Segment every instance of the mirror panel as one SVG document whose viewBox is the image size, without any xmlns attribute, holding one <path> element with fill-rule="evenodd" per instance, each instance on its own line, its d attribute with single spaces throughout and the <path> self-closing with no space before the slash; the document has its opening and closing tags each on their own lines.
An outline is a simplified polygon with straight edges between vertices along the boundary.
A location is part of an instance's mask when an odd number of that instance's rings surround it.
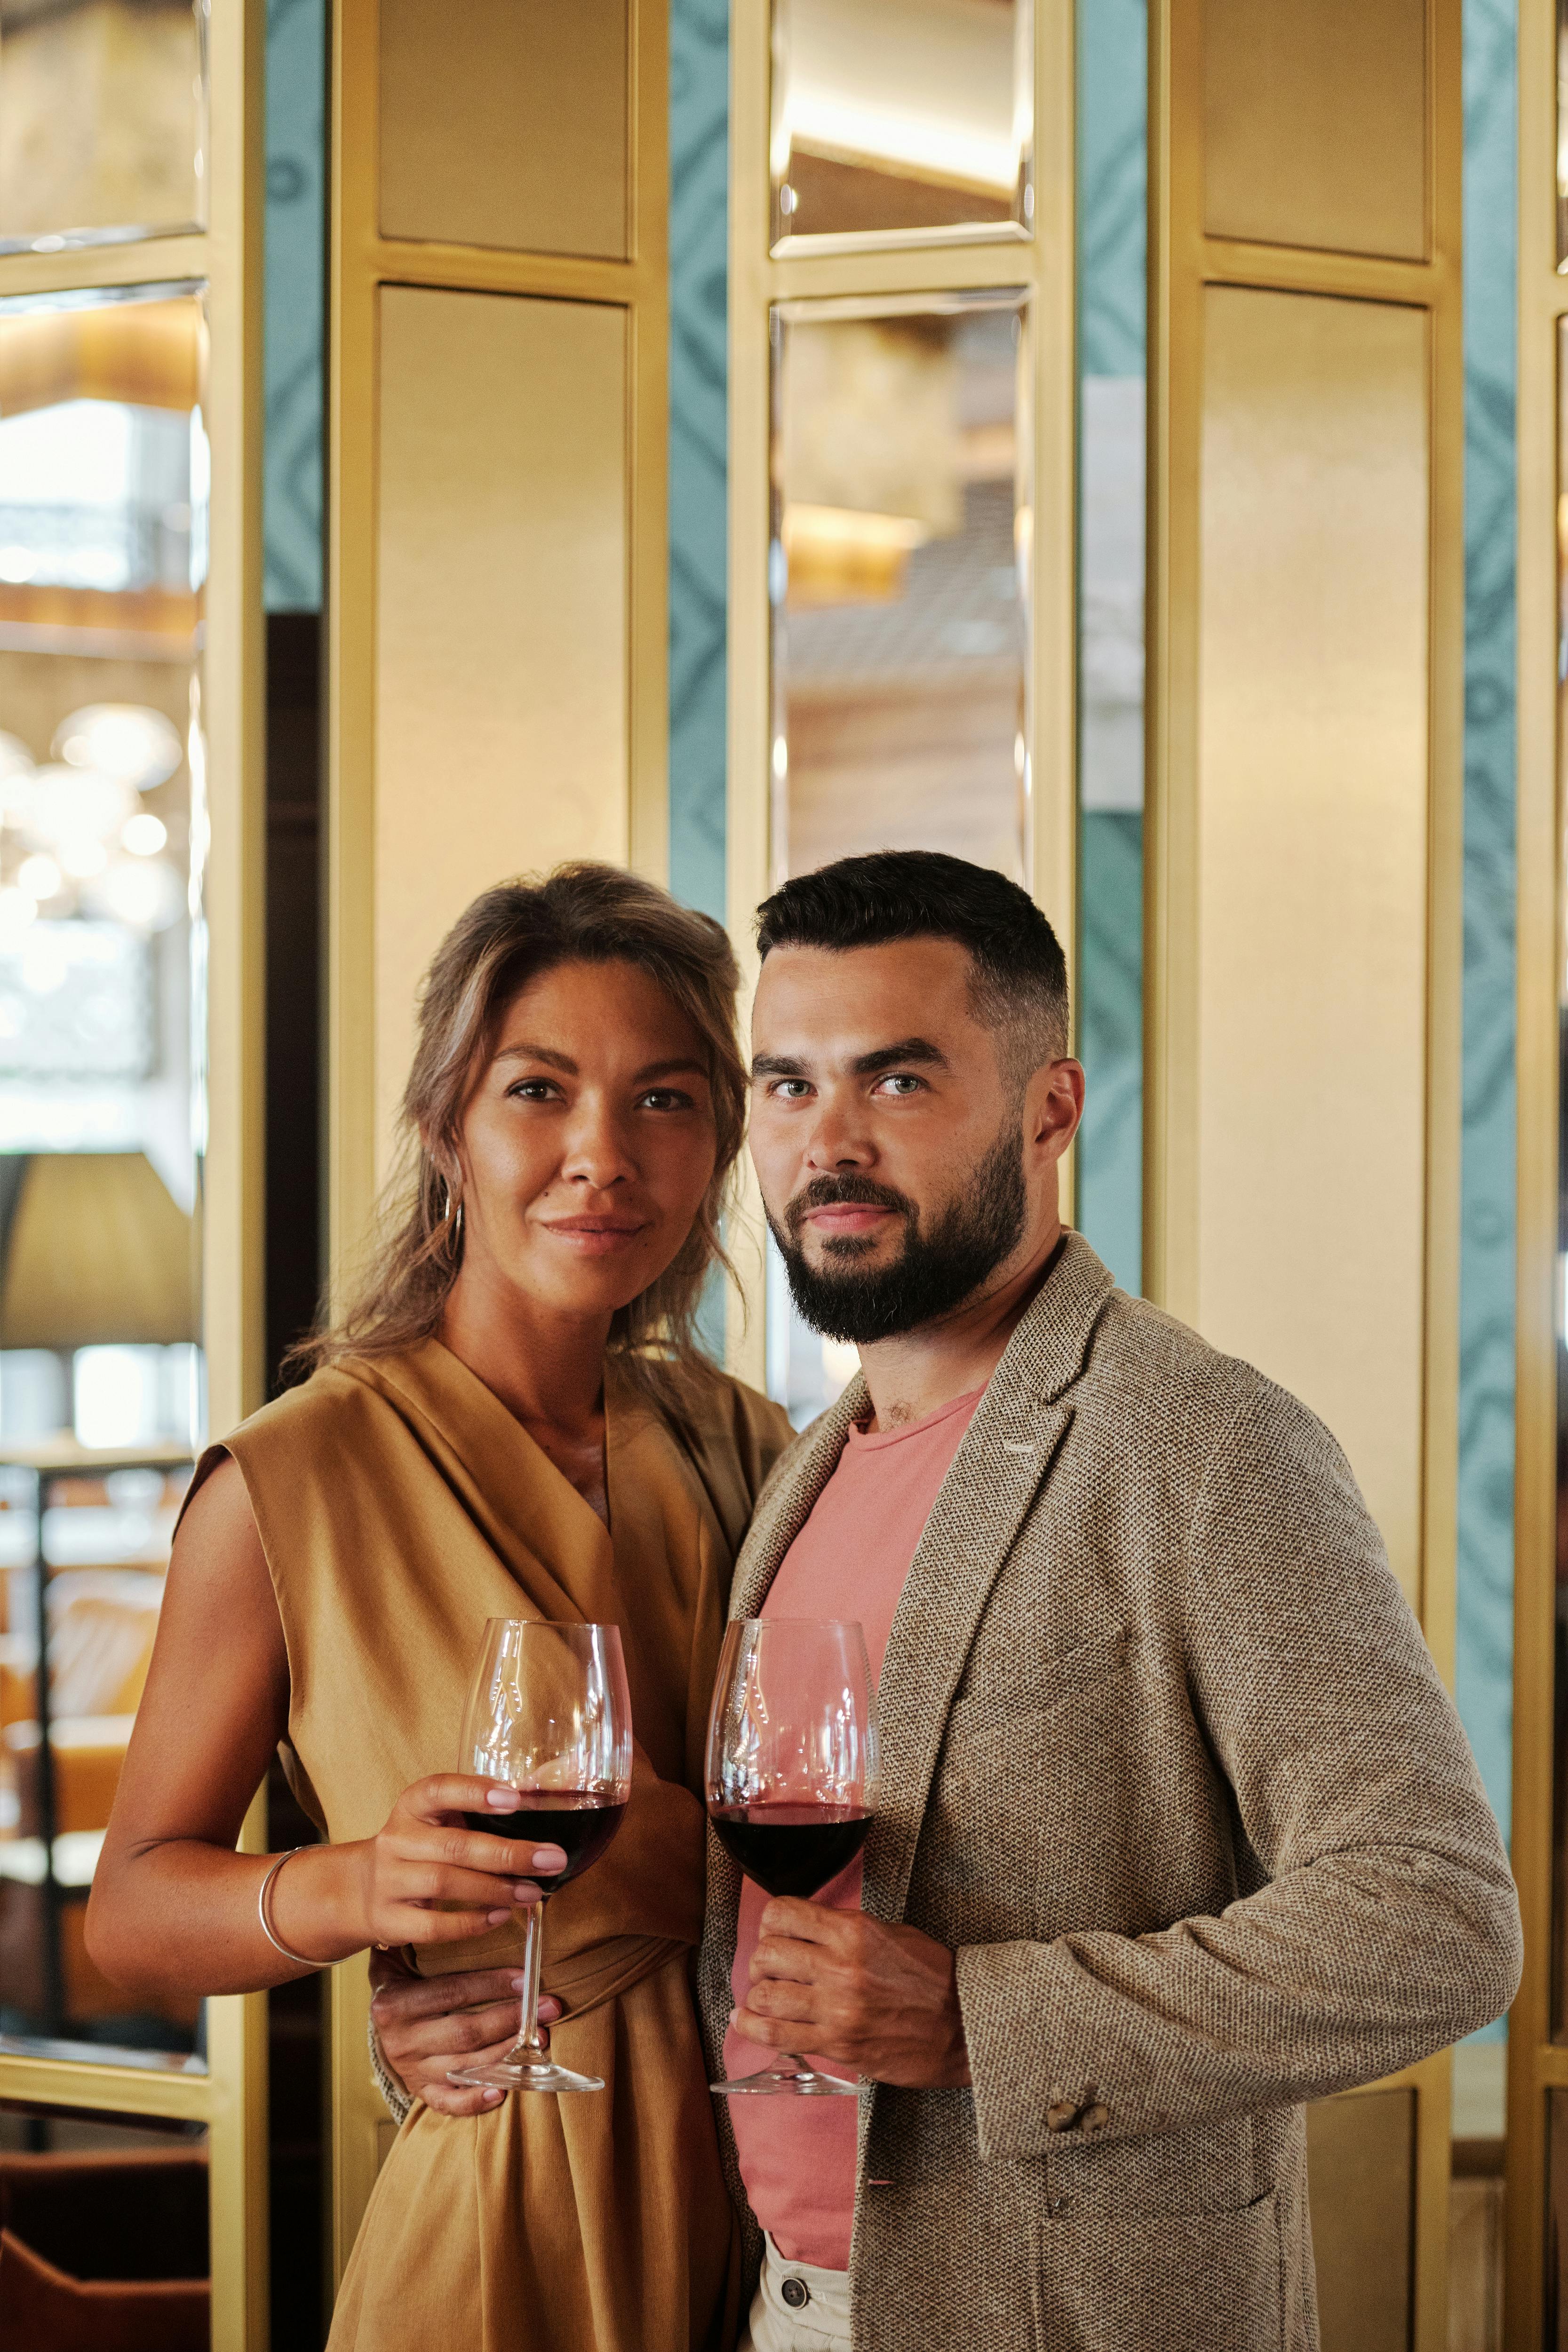
<svg viewBox="0 0 1568 2352">
<path fill-rule="evenodd" d="M 201 650 L 206 563 L 205 313 L 199 288 L 0 304 L 0 2034 L 193 2055 L 199 2045 L 197 2004 L 149 2005 L 110 1986 L 87 1958 L 80 1928 L 87 1895 L 150 1654 L 173 1528 L 205 1422 L 200 1279 L 201 1168 L 205 1129 L 203 875 L 206 838 Z"/>
<path fill-rule="evenodd" d="M 1028 663 L 1031 530 L 1028 344 L 1025 302 L 1014 289 L 963 297 L 780 307 L 773 326 L 773 755 L 772 859 L 774 883 L 846 856 L 885 847 L 942 849 L 1026 880 L 1028 873 Z M 770 1390 L 803 1423 L 837 1394 L 855 1367 L 855 1354 L 796 1323 L 775 1257 L 769 1297 Z"/>
<path fill-rule="evenodd" d="M 1031 0 L 774 0 L 772 162 L 775 241 L 818 233 L 871 236 L 1012 222 L 1026 228 L 1032 219 L 1033 47 Z"/>
<path fill-rule="evenodd" d="M 206 27 L 209 0 L 0 0 L 0 252 L 125 241 L 205 226 L 207 137 Z"/>
</svg>

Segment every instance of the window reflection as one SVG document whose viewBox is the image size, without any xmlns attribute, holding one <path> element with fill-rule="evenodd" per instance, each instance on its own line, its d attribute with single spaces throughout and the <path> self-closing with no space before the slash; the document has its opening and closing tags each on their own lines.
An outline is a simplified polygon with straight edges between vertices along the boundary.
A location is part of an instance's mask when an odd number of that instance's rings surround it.
<svg viewBox="0 0 1568 2352">
<path fill-rule="evenodd" d="M 203 226 L 205 218 L 205 32 L 208 0 L 0 0 L 0 251 L 120 241 Z"/>
<path fill-rule="evenodd" d="M 174 1517 L 205 1419 L 200 1313 L 200 1162 L 205 1129 L 202 875 L 205 834 L 200 646 L 206 561 L 203 303 L 194 290 L 0 305 L 0 2034 L 193 2055 L 200 2043 L 199 2005 L 123 1995 L 97 1974 L 82 1943 L 85 1904 L 151 1652 Z"/>
<path fill-rule="evenodd" d="M 885 847 L 941 849 L 1026 879 L 1028 868 L 1029 388 L 1022 299 L 1009 291 L 898 303 L 785 306 L 774 320 L 773 771 L 772 850 L 775 881 L 860 851 Z M 795 1326 L 777 1267 L 769 1298 L 770 1386 L 801 1421 L 820 1410 L 845 1384 L 856 1358 Z"/>
<path fill-rule="evenodd" d="M 773 0 L 773 163 L 775 238 L 815 233 L 872 235 L 1008 222 L 1027 226 L 1032 215 L 1032 19 L 1029 0 Z"/>
</svg>

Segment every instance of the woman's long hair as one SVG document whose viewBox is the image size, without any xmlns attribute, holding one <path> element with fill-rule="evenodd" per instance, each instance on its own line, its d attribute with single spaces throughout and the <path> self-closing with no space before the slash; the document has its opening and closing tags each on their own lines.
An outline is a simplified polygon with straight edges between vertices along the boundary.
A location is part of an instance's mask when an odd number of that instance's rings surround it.
<svg viewBox="0 0 1568 2352">
<path fill-rule="evenodd" d="M 726 1265 L 719 1224 L 743 1135 L 746 1076 L 735 1037 L 736 961 L 722 927 L 628 872 L 602 864 L 580 861 L 498 886 L 476 898 L 450 930 L 430 966 L 419 1000 L 417 1045 L 401 1108 L 400 1162 L 380 1206 L 378 1232 L 360 1280 L 339 1320 L 298 1345 L 289 1360 L 304 1370 L 347 1355 L 384 1357 L 434 1337 L 464 1254 L 458 1139 L 466 1104 L 492 1049 L 507 1009 L 522 987 L 565 961 L 630 963 L 652 978 L 697 1032 L 704 1048 L 715 1120 L 716 1162 L 690 1234 L 662 1275 L 613 1318 L 609 1345 L 643 1385 L 680 1386 L 707 1364 L 696 1337 L 695 1318 L 706 1276 L 713 1263 Z"/>
</svg>

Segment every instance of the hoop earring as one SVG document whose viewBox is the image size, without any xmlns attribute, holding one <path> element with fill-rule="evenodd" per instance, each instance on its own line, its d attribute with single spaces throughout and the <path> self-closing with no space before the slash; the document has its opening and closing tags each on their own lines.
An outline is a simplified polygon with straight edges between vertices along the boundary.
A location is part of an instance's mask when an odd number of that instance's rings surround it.
<svg viewBox="0 0 1568 2352">
<path fill-rule="evenodd" d="M 449 1181 L 444 1179 L 446 1203 L 441 1223 L 447 1230 L 447 1245 L 454 1256 L 460 1247 L 463 1234 L 463 1203 L 460 1197 L 455 1201 Z"/>
</svg>

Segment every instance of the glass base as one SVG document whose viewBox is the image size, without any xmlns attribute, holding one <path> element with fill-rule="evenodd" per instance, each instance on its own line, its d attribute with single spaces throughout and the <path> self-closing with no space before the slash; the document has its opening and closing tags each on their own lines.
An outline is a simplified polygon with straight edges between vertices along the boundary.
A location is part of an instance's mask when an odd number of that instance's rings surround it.
<svg viewBox="0 0 1568 2352">
<path fill-rule="evenodd" d="M 858 2084 L 817 2072 L 790 2053 L 784 2053 L 773 2065 L 747 2076 L 710 2084 L 709 2090 L 719 2095 L 775 2095 L 808 2096 L 858 2096 Z"/>
<path fill-rule="evenodd" d="M 547 2060 L 536 2062 L 516 2062 L 503 2060 L 491 2066 L 449 2071 L 447 2079 L 455 2084 L 559 2094 L 600 2092 L 606 2086 L 602 2079 L 579 2074 Z"/>
</svg>

